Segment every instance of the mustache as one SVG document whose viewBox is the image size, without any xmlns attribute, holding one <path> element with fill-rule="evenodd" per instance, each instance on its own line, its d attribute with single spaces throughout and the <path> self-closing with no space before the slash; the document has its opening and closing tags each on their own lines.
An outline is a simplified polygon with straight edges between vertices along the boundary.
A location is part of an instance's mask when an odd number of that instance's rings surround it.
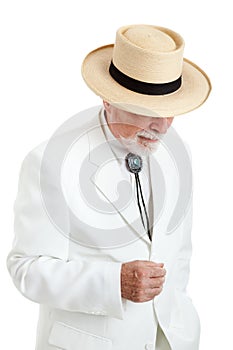
<svg viewBox="0 0 233 350">
<path fill-rule="evenodd" d="M 138 138 L 141 136 L 148 139 L 157 140 L 162 140 L 165 135 L 155 131 L 148 131 L 144 129 L 137 132 L 133 138 L 126 138 L 120 135 L 118 136 L 119 140 L 123 142 L 128 145 L 135 144 L 138 142 Z M 145 141 L 144 139 L 144 143 L 148 143 Z"/>
<path fill-rule="evenodd" d="M 143 156 L 147 156 L 151 154 L 153 152 L 158 149 L 158 144 L 160 141 L 162 137 L 160 136 L 162 135 L 157 132 L 151 132 L 144 130 L 139 130 L 141 131 L 137 132 L 133 138 L 126 138 L 120 135 L 118 137 L 119 141 L 123 144 L 123 146 L 127 148 L 129 152 L 130 152 Z M 154 139 L 158 139 L 157 143 L 152 144 L 148 141 L 144 140 L 139 142 L 139 137 L 140 135 L 147 138 Z"/>
<path fill-rule="evenodd" d="M 158 139 L 162 139 L 163 135 L 158 132 L 154 131 L 140 130 L 140 131 L 136 133 L 136 137 L 140 137 L 140 136 L 150 139 L 154 140 Z"/>
</svg>

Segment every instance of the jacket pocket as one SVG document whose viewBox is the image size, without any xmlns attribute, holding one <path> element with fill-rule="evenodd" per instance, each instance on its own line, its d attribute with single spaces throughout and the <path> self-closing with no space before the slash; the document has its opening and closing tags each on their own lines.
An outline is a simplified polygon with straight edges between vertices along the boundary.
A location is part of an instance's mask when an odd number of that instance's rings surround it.
<svg viewBox="0 0 233 350">
<path fill-rule="evenodd" d="M 110 339 L 93 334 L 73 327 L 65 324 L 61 322 L 55 322 L 50 333 L 48 341 L 49 344 L 55 346 L 59 349 L 70 350 L 78 350 L 82 349 L 89 350 L 110 350 L 112 347 L 112 342 Z"/>
</svg>

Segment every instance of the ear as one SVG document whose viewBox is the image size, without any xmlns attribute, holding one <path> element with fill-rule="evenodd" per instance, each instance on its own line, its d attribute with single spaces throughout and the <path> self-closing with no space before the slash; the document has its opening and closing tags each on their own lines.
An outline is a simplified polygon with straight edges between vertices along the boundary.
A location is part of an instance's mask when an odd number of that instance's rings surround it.
<svg viewBox="0 0 233 350">
<path fill-rule="evenodd" d="M 106 111 L 107 112 L 109 112 L 111 107 L 111 106 L 107 101 L 103 100 L 103 104 Z"/>
<path fill-rule="evenodd" d="M 175 117 L 167 117 L 168 126 L 169 128 L 172 123 L 174 118 Z"/>
</svg>

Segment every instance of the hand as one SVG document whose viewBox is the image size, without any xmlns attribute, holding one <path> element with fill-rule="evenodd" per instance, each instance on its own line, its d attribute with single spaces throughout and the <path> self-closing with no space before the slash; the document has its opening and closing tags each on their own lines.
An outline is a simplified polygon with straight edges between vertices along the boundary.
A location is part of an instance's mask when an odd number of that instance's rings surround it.
<svg viewBox="0 0 233 350">
<path fill-rule="evenodd" d="M 164 264 L 162 263 L 157 263 L 150 261 L 144 261 L 138 260 L 122 264 L 121 273 L 121 294 L 123 298 L 130 300 L 134 302 L 144 302 L 148 301 L 152 299 L 156 296 L 161 293 L 165 279 L 166 270 L 163 268 Z"/>
</svg>

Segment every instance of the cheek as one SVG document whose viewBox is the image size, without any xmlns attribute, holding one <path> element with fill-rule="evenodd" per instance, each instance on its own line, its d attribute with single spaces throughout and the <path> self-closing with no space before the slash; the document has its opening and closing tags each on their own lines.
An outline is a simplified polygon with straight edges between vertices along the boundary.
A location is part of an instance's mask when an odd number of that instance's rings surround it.
<svg viewBox="0 0 233 350">
<path fill-rule="evenodd" d="M 128 125 L 123 125 L 120 131 L 120 133 L 123 137 L 128 138 L 134 138 L 136 134 L 139 130 L 140 130 L 142 129 L 136 126 Z"/>
</svg>

